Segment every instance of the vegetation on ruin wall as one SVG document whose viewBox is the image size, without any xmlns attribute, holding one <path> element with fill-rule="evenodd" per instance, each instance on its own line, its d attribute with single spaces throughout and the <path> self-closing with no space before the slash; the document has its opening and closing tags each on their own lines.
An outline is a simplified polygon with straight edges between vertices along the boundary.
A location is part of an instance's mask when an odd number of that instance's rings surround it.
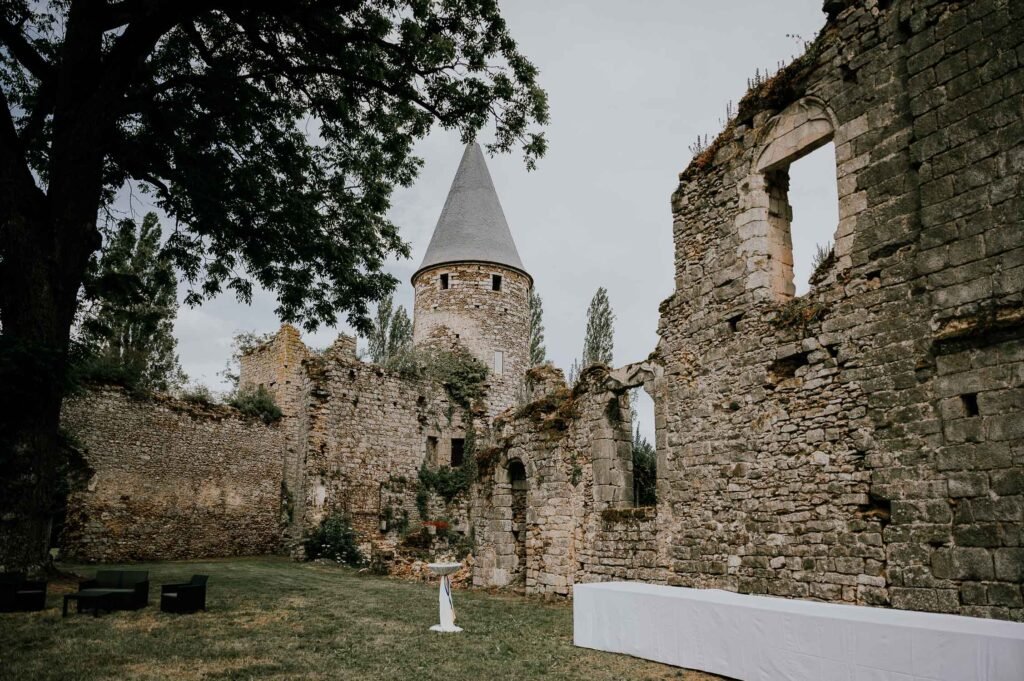
<svg viewBox="0 0 1024 681">
<path fill-rule="evenodd" d="M 461 346 L 455 346 L 449 349 L 421 348 L 412 346 L 390 359 L 384 366 L 407 378 L 433 381 L 442 385 L 452 403 L 464 409 L 482 410 L 482 401 L 486 394 L 486 384 L 488 373 L 486 365 Z"/>
<path fill-rule="evenodd" d="M 809 77 L 817 65 L 823 46 L 824 30 L 815 40 L 804 44 L 804 52 L 772 76 L 765 78 L 756 77 L 740 100 L 735 117 L 727 121 L 724 128 L 711 144 L 695 155 L 687 167 L 679 176 L 680 181 L 689 181 L 706 171 L 712 164 L 719 151 L 735 138 L 735 129 L 741 125 L 749 125 L 757 114 L 763 111 L 780 111 L 806 94 Z"/>
<path fill-rule="evenodd" d="M 433 492 L 442 497 L 446 503 L 451 503 L 454 498 L 460 494 L 468 491 L 477 478 L 478 472 L 476 453 L 476 435 L 471 416 L 468 412 L 465 416 L 466 429 L 463 448 L 463 463 L 458 467 L 442 466 L 432 468 L 425 461 L 419 472 L 419 484 L 416 501 L 421 518 L 425 518 L 427 513 L 428 492 Z"/>
<path fill-rule="evenodd" d="M 271 394 L 263 385 L 257 387 L 245 386 L 229 397 L 228 404 L 237 409 L 244 415 L 259 419 L 268 425 L 277 421 L 282 417 L 283 413 Z"/>
<path fill-rule="evenodd" d="M 529 418 L 539 426 L 542 432 L 551 435 L 559 435 L 567 431 L 571 422 L 579 416 L 578 404 L 572 391 L 567 388 L 560 388 L 519 408 L 515 413 L 516 418 Z"/>
<path fill-rule="evenodd" d="M 795 297 L 779 306 L 771 322 L 776 329 L 783 330 L 789 329 L 803 331 L 809 326 L 824 319 L 829 309 L 824 304 L 802 297 Z"/>
</svg>

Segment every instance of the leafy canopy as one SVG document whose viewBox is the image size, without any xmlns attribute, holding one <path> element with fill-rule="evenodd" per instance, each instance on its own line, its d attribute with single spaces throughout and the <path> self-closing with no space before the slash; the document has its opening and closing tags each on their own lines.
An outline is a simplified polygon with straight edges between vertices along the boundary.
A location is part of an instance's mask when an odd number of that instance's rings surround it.
<svg viewBox="0 0 1024 681">
<path fill-rule="evenodd" d="M 520 53 L 499 12 L 497 0 L 290 0 L 286 1 L 194 0 L 8 0 L 0 5 L 0 86 L 9 116 L 2 152 L 5 173 L 35 182 L 39 202 L 45 201 L 50 177 L 65 177 L 76 159 L 103 156 L 100 208 L 107 210 L 125 187 L 139 188 L 175 222 L 164 251 L 189 284 L 185 300 L 193 305 L 227 288 L 247 302 L 256 283 L 277 294 L 281 319 L 314 328 L 321 323 L 334 324 L 340 312 L 362 332 L 368 328 L 368 302 L 382 298 L 396 283 L 381 267 L 389 256 L 410 252 L 387 215 L 393 187 L 410 185 L 422 163 L 411 151 L 435 121 L 470 141 L 486 123 L 493 122 L 492 154 L 521 146 L 528 168 L 545 152 L 545 140 L 534 128 L 548 120 L 546 96 L 536 83 L 537 69 Z"/>
</svg>

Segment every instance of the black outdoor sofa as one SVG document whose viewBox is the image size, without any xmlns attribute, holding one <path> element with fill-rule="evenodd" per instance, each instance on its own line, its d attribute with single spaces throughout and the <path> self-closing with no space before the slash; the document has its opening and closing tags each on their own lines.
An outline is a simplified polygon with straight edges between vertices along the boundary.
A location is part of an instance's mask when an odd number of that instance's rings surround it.
<svg viewBox="0 0 1024 681">
<path fill-rule="evenodd" d="M 0 574 L 0 612 L 37 611 L 45 608 L 48 581 L 40 580 L 28 580 L 22 572 L 9 572 Z"/>
<path fill-rule="evenodd" d="M 173 584 L 166 584 L 161 587 L 161 598 L 160 607 L 162 611 L 172 613 L 190 613 L 205 609 L 206 585 L 209 576 L 203 575 L 193 575 L 189 583 Z"/>
<path fill-rule="evenodd" d="M 145 607 L 149 599 L 149 577 L 146 571 L 99 570 L 94 579 L 82 582 L 77 593 L 64 596 L 63 615 L 67 615 L 69 600 L 76 600 L 80 611 L 84 609 L 91 609 L 98 614 L 99 610 L 133 610 Z"/>
</svg>

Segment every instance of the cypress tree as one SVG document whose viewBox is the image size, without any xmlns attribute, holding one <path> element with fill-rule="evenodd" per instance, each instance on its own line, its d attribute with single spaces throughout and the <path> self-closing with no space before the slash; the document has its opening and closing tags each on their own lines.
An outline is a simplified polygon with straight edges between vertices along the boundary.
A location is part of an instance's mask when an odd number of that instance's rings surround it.
<svg viewBox="0 0 1024 681">
<path fill-rule="evenodd" d="M 544 344 L 544 329 L 542 321 L 543 311 L 541 298 L 534 288 L 531 288 L 529 296 L 530 330 L 530 366 L 537 366 L 543 364 L 546 360 L 546 348 Z"/>
<path fill-rule="evenodd" d="M 587 314 L 587 325 L 584 343 L 582 365 L 586 367 L 596 363 L 611 365 L 613 360 L 613 344 L 614 322 L 615 318 L 608 299 L 607 290 L 600 286 L 591 301 Z"/>
</svg>

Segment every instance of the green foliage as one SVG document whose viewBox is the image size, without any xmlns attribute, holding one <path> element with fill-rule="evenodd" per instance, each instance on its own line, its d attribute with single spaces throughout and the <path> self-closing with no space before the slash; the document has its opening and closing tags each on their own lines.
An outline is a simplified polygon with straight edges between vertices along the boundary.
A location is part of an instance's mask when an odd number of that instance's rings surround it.
<svg viewBox="0 0 1024 681">
<path fill-rule="evenodd" d="M 834 244 L 830 241 L 823 245 L 817 244 L 812 260 L 812 273 L 809 280 L 811 284 L 816 284 L 823 280 L 829 270 L 836 261 Z"/>
<path fill-rule="evenodd" d="M 377 307 L 377 313 L 372 322 L 372 326 L 367 335 L 369 355 L 372 361 L 386 366 L 402 362 L 412 347 L 412 324 L 404 307 L 393 308 L 393 298 L 389 295 L 380 302 Z"/>
<path fill-rule="evenodd" d="M 273 396 L 263 385 L 254 387 L 246 386 L 240 389 L 230 396 L 228 403 L 246 415 L 258 418 L 268 425 L 282 418 L 282 413 Z"/>
<path fill-rule="evenodd" d="M 651 506 L 656 504 L 656 464 L 657 460 L 655 448 L 649 441 L 640 434 L 639 426 L 637 426 L 634 433 L 632 445 L 633 472 L 634 478 L 634 495 L 635 503 L 639 506 Z"/>
<path fill-rule="evenodd" d="M 538 366 L 546 362 L 546 348 L 544 344 L 544 328 L 542 319 L 543 315 L 542 300 L 535 288 L 531 288 L 529 295 L 530 333 L 530 367 Z"/>
<path fill-rule="evenodd" d="M 177 282 L 171 262 L 160 252 L 161 228 L 154 213 L 147 213 L 140 226 L 130 219 L 122 220 L 107 237 L 104 252 L 92 261 L 84 285 L 81 303 L 78 340 L 81 350 L 75 369 L 78 379 L 87 382 L 116 383 L 137 391 L 166 390 L 182 385 L 187 380 L 178 362 L 173 326 L 177 310 Z"/>
<path fill-rule="evenodd" d="M 611 309 L 606 288 L 599 287 L 589 306 L 587 314 L 587 325 L 584 343 L 582 363 L 584 367 L 594 364 L 602 364 L 611 366 L 613 361 L 613 340 L 615 316 Z"/>
<path fill-rule="evenodd" d="M 487 367 L 462 346 L 455 346 L 449 350 L 430 348 L 419 348 L 411 346 L 404 352 L 400 353 L 389 362 L 387 366 L 408 378 L 419 378 L 435 381 L 443 385 L 448 396 L 452 403 L 464 409 L 470 409 L 486 395 L 485 386 L 488 374 Z"/>
<path fill-rule="evenodd" d="M 344 514 L 336 512 L 326 517 L 322 522 L 320 526 L 308 534 L 304 543 L 305 553 L 307 560 L 324 559 L 355 566 L 361 565 L 366 561 L 357 544 L 357 534 L 351 526 L 349 518 Z"/>
<path fill-rule="evenodd" d="M 809 325 L 824 319 L 828 312 L 828 308 L 824 304 L 811 300 L 806 297 L 795 297 L 779 306 L 771 322 L 778 329 L 806 330 Z"/>
<path fill-rule="evenodd" d="M 477 478 L 479 470 L 476 455 L 476 433 L 468 414 L 466 418 L 467 426 L 465 434 L 463 449 L 464 457 L 462 465 L 454 468 L 447 466 L 429 467 L 425 461 L 419 472 L 420 489 L 417 494 L 417 507 L 420 503 L 420 492 L 433 491 L 450 503 L 459 494 L 468 491 Z M 424 500 L 424 507 L 420 509 L 421 517 L 426 517 L 426 504 Z"/>
<path fill-rule="evenodd" d="M 216 399 L 209 388 L 203 384 L 195 383 L 182 388 L 180 394 L 180 398 L 185 401 L 194 404 L 202 406 L 209 406 L 215 403 Z"/>
<path fill-rule="evenodd" d="M 417 510 L 421 519 L 426 519 L 428 515 L 429 492 L 427 488 L 424 484 L 420 484 L 417 488 L 415 500 Z M 420 479 L 422 480 L 422 467 Z"/>
</svg>

